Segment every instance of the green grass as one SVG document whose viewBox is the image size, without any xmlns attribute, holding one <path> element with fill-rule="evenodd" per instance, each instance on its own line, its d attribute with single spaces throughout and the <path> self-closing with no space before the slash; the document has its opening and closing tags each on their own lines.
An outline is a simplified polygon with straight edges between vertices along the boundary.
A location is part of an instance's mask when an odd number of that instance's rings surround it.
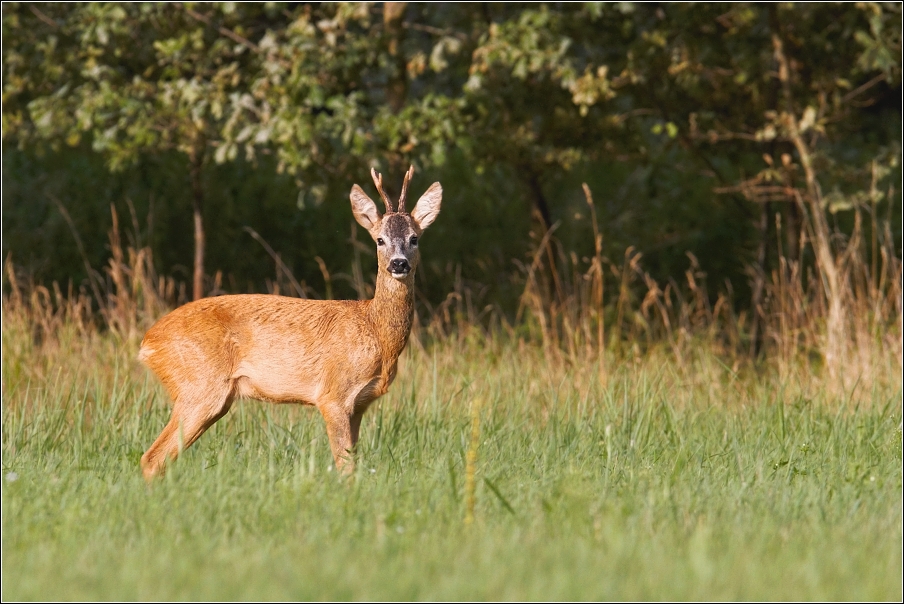
<svg viewBox="0 0 904 604">
<path fill-rule="evenodd" d="M 471 335 L 424 349 L 415 344 L 406 353 L 395 385 L 364 419 L 356 479 L 344 483 L 333 472 L 323 422 L 314 409 L 240 402 L 152 487 L 145 487 L 137 462 L 169 417 L 161 388 L 134 360 L 135 342 L 64 332 L 42 344 L 7 320 L 3 331 L 2 492 L 2 595 L 4 600 L 141 599 L 466 599 L 900 600 L 902 596 L 902 394 L 899 376 L 832 397 L 806 367 L 796 373 L 729 369 L 701 346 L 693 357 L 677 360 L 657 351 L 630 361 L 607 360 L 605 379 L 591 362 L 552 362 L 537 348 Z M 481 403 L 475 522 L 465 526 L 465 459 L 471 436 L 471 404 Z"/>
</svg>

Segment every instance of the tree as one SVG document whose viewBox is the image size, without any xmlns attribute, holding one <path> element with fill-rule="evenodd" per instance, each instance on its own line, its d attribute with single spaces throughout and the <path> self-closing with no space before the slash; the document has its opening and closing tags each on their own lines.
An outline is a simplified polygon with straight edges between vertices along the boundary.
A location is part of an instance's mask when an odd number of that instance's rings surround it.
<svg viewBox="0 0 904 604">
<path fill-rule="evenodd" d="M 794 5 L 726 4 L 691 5 L 597 4 L 295 4 L 284 5 L 4 5 L 4 138 L 29 148 L 46 143 L 73 144 L 86 135 L 114 168 L 150 152 L 177 148 L 193 168 L 194 214 L 201 223 L 202 167 L 212 162 L 256 161 L 265 153 L 317 202 L 360 178 L 372 166 L 397 174 L 410 163 L 505 195 L 534 212 L 544 230 L 572 215 L 581 177 L 623 182 L 600 208 L 613 254 L 635 244 L 647 254 L 644 265 L 666 278 L 683 273 L 688 250 L 721 277 L 738 276 L 752 263 L 751 302 L 756 309 L 762 300 L 762 276 L 778 264 L 769 251 L 781 238 L 789 260 L 831 271 L 829 259 L 840 252 L 831 230 L 844 230 L 876 159 L 885 174 L 899 155 L 900 135 L 882 124 L 900 123 L 900 6 L 893 4 Z M 513 248 L 527 249 L 527 234 L 511 229 L 505 215 L 503 231 L 486 238 L 519 242 L 502 253 L 488 247 L 480 253 L 499 256 L 498 265 L 510 263 Z M 556 190 L 565 183 L 575 195 Z"/>
<path fill-rule="evenodd" d="M 833 377 L 843 361 L 846 334 L 839 255 L 826 214 L 841 210 L 851 188 L 850 159 L 862 166 L 856 188 L 866 190 L 871 166 L 877 158 L 894 167 L 899 161 L 900 141 L 886 138 L 881 145 L 857 143 L 858 157 L 832 143 L 837 140 L 854 141 L 872 118 L 865 108 L 890 99 L 890 88 L 900 86 L 901 30 L 901 5 L 866 3 L 845 6 L 795 5 L 672 6 L 642 15 L 639 10 L 633 24 L 643 32 L 628 49 L 625 73 L 634 82 L 623 91 L 635 97 L 634 105 L 652 106 L 659 121 L 652 128 L 685 147 L 722 185 L 715 190 L 758 204 L 760 238 L 752 303 L 755 310 L 760 306 L 770 204 L 781 202 L 790 260 L 797 263 L 803 241 L 811 241 L 827 304 L 825 359 Z M 828 205 L 823 189 L 835 189 L 842 204 Z M 652 74 L 661 74 L 654 86 Z M 755 175 L 745 179 L 744 171 Z"/>
<path fill-rule="evenodd" d="M 547 229 L 550 225 L 548 203 L 540 185 L 543 171 L 570 167 L 593 156 L 586 151 L 602 146 L 600 122 L 580 119 L 589 104 L 612 95 L 603 68 L 592 69 L 585 61 L 567 56 L 569 40 L 557 31 L 565 17 L 545 8 L 508 10 L 501 25 L 487 19 L 483 8 L 467 5 L 456 7 L 410 6 L 405 3 L 388 3 L 372 10 L 367 4 L 308 6 L 296 8 L 295 19 L 283 30 L 274 30 L 267 44 L 274 52 L 266 58 L 244 106 L 254 124 L 244 131 L 229 127 L 224 134 L 230 149 L 242 146 L 250 158 L 261 145 L 276 145 L 281 167 L 305 180 L 316 179 L 315 173 L 350 174 L 381 158 L 398 167 L 414 161 L 424 166 L 442 166 L 450 149 L 462 151 L 477 165 L 506 164 L 521 174 Z"/>
<path fill-rule="evenodd" d="M 203 167 L 212 160 L 224 163 L 235 156 L 220 143 L 223 128 L 241 128 L 239 107 L 248 77 L 256 72 L 260 47 L 245 36 L 260 37 L 276 13 L 262 6 L 224 4 L 193 8 L 191 4 L 136 4 L 92 3 L 84 4 L 5 4 L 3 17 L 4 39 L 4 137 L 17 139 L 19 145 L 75 146 L 87 135 L 94 150 L 103 155 L 112 171 L 138 161 L 143 154 L 176 150 L 184 155 L 189 166 L 195 244 L 193 294 L 195 300 L 203 295 L 205 239 Z"/>
</svg>

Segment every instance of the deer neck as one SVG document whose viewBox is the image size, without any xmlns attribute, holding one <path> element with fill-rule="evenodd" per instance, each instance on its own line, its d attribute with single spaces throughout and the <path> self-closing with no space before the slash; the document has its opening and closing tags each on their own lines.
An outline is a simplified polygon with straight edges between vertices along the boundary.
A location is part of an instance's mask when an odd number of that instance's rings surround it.
<svg viewBox="0 0 904 604">
<path fill-rule="evenodd" d="M 398 280 L 390 276 L 385 269 L 379 269 L 374 298 L 369 306 L 368 310 L 371 319 L 376 328 L 382 347 L 385 361 L 395 361 L 401 353 L 407 343 L 412 326 L 414 302 L 414 270 L 404 279 Z"/>
</svg>

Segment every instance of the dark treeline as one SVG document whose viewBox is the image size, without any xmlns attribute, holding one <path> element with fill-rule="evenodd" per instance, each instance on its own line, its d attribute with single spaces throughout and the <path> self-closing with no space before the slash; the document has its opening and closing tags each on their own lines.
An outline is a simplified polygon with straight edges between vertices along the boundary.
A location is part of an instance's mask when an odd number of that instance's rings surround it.
<svg viewBox="0 0 904 604">
<path fill-rule="evenodd" d="M 681 286 L 693 261 L 711 293 L 730 291 L 738 308 L 758 304 L 763 276 L 788 261 L 814 266 L 840 251 L 859 221 L 869 264 L 883 245 L 901 256 L 901 4 L 413 4 L 199 4 L 3 4 L 3 255 L 35 282 L 86 285 L 89 267 L 101 273 L 110 255 L 111 206 L 115 208 L 125 244 L 152 250 L 156 271 L 186 283 L 185 298 L 221 292 L 292 291 L 263 240 L 298 280 L 319 296 L 353 297 L 362 292 L 356 265 L 370 282 L 375 264 L 370 241 L 354 228 L 347 194 L 355 182 L 374 195 L 368 169 L 376 167 L 396 194 L 409 162 L 417 167 L 412 196 L 439 179 L 445 190 L 442 214 L 424 240 L 419 285 L 427 307 L 442 303 L 455 279 L 484 304 L 514 315 L 533 253 L 551 227 L 555 257 L 589 263 L 594 253 L 594 219 L 600 228 L 601 254 L 617 265 L 632 245 L 649 276 Z M 596 203 L 588 207 L 581 183 L 587 183 Z"/>
</svg>

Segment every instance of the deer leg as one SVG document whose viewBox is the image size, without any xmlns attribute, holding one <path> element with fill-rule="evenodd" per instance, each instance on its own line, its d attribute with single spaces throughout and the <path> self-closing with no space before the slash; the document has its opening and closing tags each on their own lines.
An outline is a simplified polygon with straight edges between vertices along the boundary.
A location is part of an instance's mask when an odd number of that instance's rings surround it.
<svg viewBox="0 0 904 604">
<path fill-rule="evenodd" d="M 347 476 L 353 473 L 354 467 L 351 419 L 347 412 L 340 407 L 331 405 L 319 408 L 325 421 L 331 449 L 336 467 L 340 474 Z"/>
<path fill-rule="evenodd" d="M 156 476 L 163 473 L 168 460 L 174 460 L 182 450 L 186 449 L 192 444 L 211 426 L 229 411 L 233 398 L 233 392 L 230 390 L 224 393 L 220 392 L 199 403 L 197 398 L 184 401 L 177 401 L 174 405 L 171 419 L 158 437 L 141 458 L 141 465 L 145 479 L 149 482 Z"/>
<path fill-rule="evenodd" d="M 174 437 L 178 438 L 178 434 L 180 421 L 177 414 L 174 410 L 169 421 L 160 434 L 151 446 L 141 457 L 141 466 L 145 480 L 149 482 L 157 475 L 163 473 L 164 467 L 166 460 L 167 445 Z"/>
</svg>

